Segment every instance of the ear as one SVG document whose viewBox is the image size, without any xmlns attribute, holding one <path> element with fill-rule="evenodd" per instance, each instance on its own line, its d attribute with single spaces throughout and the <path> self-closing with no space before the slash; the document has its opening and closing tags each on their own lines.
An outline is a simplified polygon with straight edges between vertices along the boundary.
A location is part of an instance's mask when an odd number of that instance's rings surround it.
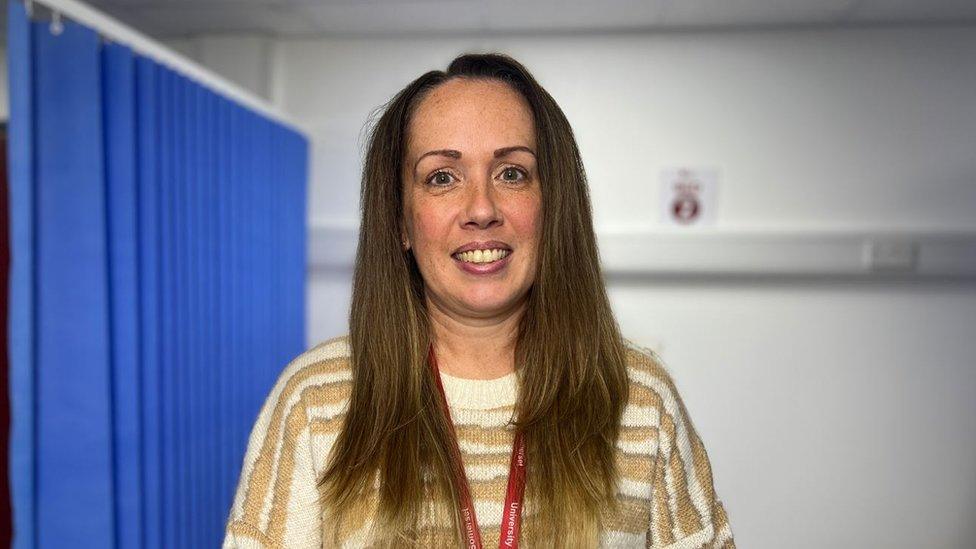
<svg viewBox="0 0 976 549">
<path fill-rule="evenodd" d="M 406 231 L 401 231 L 401 244 L 404 250 L 405 251 L 409 251 L 411 246 L 409 238 Z"/>
</svg>

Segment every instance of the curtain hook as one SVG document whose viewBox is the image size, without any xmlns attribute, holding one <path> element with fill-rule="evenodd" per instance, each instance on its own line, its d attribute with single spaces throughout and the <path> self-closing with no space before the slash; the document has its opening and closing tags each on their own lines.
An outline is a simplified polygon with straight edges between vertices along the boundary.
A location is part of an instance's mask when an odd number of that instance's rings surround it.
<svg viewBox="0 0 976 549">
<path fill-rule="evenodd" d="M 53 35 L 57 36 L 63 33 L 64 28 L 61 13 L 55 10 L 52 14 L 52 19 L 50 25 L 50 31 Z"/>
<path fill-rule="evenodd" d="M 28 17 L 28 18 L 33 17 L 33 0 L 25 0 L 24 4 L 26 13 Z"/>
</svg>

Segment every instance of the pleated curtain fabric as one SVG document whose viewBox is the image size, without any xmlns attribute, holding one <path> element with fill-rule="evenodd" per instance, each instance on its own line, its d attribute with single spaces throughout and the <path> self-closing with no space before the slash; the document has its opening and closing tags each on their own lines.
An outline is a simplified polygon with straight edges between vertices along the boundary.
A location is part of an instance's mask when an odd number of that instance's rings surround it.
<svg viewBox="0 0 976 549">
<path fill-rule="evenodd" d="M 11 233 L 10 334 L 12 430 L 10 464 L 16 548 L 112 547 L 127 548 L 215 547 L 219 545 L 251 424 L 282 366 L 304 349 L 306 139 L 298 132 L 252 111 L 123 46 L 104 42 L 94 30 L 69 22 L 55 35 L 46 22 L 32 21 L 19 0 L 10 1 L 8 11 L 10 102 L 9 137 Z"/>
</svg>

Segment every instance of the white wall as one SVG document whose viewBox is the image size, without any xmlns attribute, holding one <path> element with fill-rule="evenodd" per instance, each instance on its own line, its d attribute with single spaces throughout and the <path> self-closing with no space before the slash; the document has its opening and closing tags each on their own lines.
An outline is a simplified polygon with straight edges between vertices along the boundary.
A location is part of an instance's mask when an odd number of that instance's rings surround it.
<svg viewBox="0 0 976 549">
<path fill-rule="evenodd" d="M 598 225 L 632 227 L 654 225 L 658 168 L 678 164 L 717 166 L 723 181 L 720 217 L 722 225 L 821 226 L 825 225 L 976 226 L 972 204 L 976 203 L 976 155 L 971 154 L 976 131 L 976 108 L 971 95 L 976 86 L 976 29 L 966 27 L 892 30 L 774 31 L 743 33 L 683 34 L 487 39 L 316 40 L 281 43 L 277 51 L 275 84 L 280 104 L 311 127 L 316 144 L 311 205 L 312 220 L 355 221 L 359 160 L 357 140 L 367 115 L 421 71 L 444 67 L 454 55 L 466 50 L 501 49 L 524 61 L 561 104 L 576 130 L 591 181 Z"/>
<path fill-rule="evenodd" d="M 711 457 L 717 490 L 725 500 L 740 548 L 971 548 L 976 535 L 976 369 L 972 326 L 976 326 L 976 289 L 971 285 L 894 285 L 746 283 L 716 285 L 613 285 L 612 301 L 625 332 L 639 340 L 665 342 L 664 355 Z"/>
<path fill-rule="evenodd" d="M 271 52 L 274 44 L 273 40 L 261 34 L 237 33 L 216 35 L 207 35 L 165 40 L 166 45 L 265 100 L 269 100 Z"/>
<path fill-rule="evenodd" d="M 819 30 L 480 38 L 382 39 L 324 39 L 279 42 L 275 49 L 271 96 L 313 132 L 312 182 L 309 216 L 313 224 L 352 228 L 356 222 L 363 125 L 371 111 L 425 69 L 442 68 L 460 51 L 502 50 L 524 61 L 563 107 L 576 130 L 590 178 L 599 230 L 655 229 L 658 169 L 679 164 L 716 166 L 721 172 L 719 227 L 850 228 L 976 228 L 976 28 L 930 28 Z M 758 279 L 643 280 L 611 278 L 610 295 L 624 333 L 662 350 L 712 458 L 717 489 L 725 501 L 741 548 L 881 547 L 971 548 L 976 532 L 976 287 L 973 283 Z M 346 330 L 350 273 L 341 268 L 309 273 L 309 344 Z"/>
</svg>

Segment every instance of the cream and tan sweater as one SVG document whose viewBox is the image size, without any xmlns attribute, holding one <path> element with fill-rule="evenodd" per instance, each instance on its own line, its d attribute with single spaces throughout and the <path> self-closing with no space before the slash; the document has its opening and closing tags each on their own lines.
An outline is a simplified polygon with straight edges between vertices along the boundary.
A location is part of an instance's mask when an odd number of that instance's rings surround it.
<svg viewBox="0 0 976 549">
<path fill-rule="evenodd" d="M 339 338 L 322 343 L 298 357 L 284 370 L 261 411 L 252 432 L 227 527 L 224 548 L 321 548 L 323 515 L 317 483 L 341 425 L 351 389 L 348 338 Z M 627 342 L 627 367 L 631 386 L 617 447 L 620 476 L 618 514 L 605 524 L 601 542 L 602 547 L 693 548 L 735 548 L 727 516 L 715 492 L 706 451 L 659 356 Z M 498 547 L 513 435 L 508 425 L 516 400 L 517 388 L 515 374 L 488 381 L 460 379 L 441 373 L 485 547 Z M 370 510 L 376 501 L 364 501 L 359 523 L 340 533 L 346 547 L 369 546 Z"/>
</svg>

